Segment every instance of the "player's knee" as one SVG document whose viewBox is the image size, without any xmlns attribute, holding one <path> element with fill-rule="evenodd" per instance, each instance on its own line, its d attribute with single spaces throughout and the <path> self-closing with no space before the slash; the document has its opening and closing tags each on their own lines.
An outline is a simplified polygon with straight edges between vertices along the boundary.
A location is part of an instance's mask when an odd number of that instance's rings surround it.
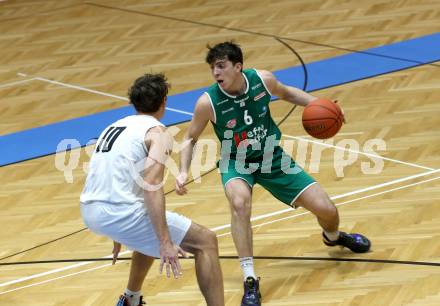
<svg viewBox="0 0 440 306">
<path fill-rule="evenodd" d="M 322 199 L 320 205 L 319 205 L 321 213 L 321 218 L 327 219 L 328 220 L 332 220 L 338 218 L 338 212 L 336 207 L 331 201 L 326 199 Z"/>
<path fill-rule="evenodd" d="M 249 218 L 251 214 L 251 207 L 250 200 L 248 200 L 242 197 L 235 197 L 231 202 L 231 206 L 233 211 L 234 212 L 232 213 L 240 218 Z"/>
<path fill-rule="evenodd" d="M 337 209 L 333 203 L 332 204 L 331 200 L 326 197 L 315 197 L 309 201 L 301 204 L 303 207 L 310 211 L 319 218 L 321 219 L 328 220 L 332 220 L 338 217 L 338 214 Z"/>
<path fill-rule="evenodd" d="M 216 234 L 212 231 L 210 230 L 209 229 L 205 235 L 208 246 L 212 249 L 218 249 L 218 240 Z"/>
<path fill-rule="evenodd" d="M 218 241 L 215 233 L 212 231 L 202 226 L 197 225 L 196 229 L 191 233 L 191 238 L 183 241 L 182 245 L 185 250 L 197 256 L 203 253 L 214 253 L 218 255 Z"/>
<path fill-rule="evenodd" d="M 209 251 L 214 252 L 218 252 L 218 242 L 216 234 L 212 231 L 208 229 L 204 229 L 201 235 L 203 241 L 200 244 L 200 251 L 205 252 Z"/>
</svg>

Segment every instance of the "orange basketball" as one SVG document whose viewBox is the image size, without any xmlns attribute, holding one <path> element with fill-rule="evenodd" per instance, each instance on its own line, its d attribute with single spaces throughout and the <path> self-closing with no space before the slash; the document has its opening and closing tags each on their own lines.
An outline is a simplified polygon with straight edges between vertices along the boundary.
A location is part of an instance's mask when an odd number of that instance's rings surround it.
<svg viewBox="0 0 440 306">
<path fill-rule="evenodd" d="M 312 136 L 319 139 L 325 139 L 333 137 L 340 129 L 343 123 L 344 116 L 340 107 L 334 102 L 328 99 L 318 98 L 310 103 L 306 106 L 303 112 L 302 119 L 303 126 L 307 133 Z"/>
</svg>

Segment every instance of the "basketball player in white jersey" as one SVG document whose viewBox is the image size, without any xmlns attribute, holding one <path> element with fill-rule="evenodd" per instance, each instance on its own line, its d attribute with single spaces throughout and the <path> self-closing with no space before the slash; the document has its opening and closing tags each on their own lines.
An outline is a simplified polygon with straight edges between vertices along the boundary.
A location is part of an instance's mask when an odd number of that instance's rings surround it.
<svg viewBox="0 0 440 306">
<path fill-rule="evenodd" d="M 122 244 L 133 250 L 131 268 L 127 287 L 124 294 L 119 299 L 117 306 L 136 306 L 144 304 L 141 294 L 141 287 L 148 271 L 155 257 L 160 257 L 160 274 L 165 266 L 167 277 L 173 273 L 175 279 L 182 274 L 178 254 L 186 256 L 186 252 L 194 253 L 197 281 L 208 306 L 224 306 L 224 296 L 222 274 L 218 258 L 218 248 L 216 235 L 211 231 L 178 214 L 165 211 L 165 199 L 162 185 L 166 160 L 172 149 L 172 138 L 159 121 L 164 113 L 169 85 L 162 74 L 146 74 L 135 81 L 129 92 L 130 103 L 135 107 L 138 114 L 126 117 L 113 123 L 102 132 L 97 142 L 95 151 L 91 159 L 89 171 L 84 189 L 81 195 L 81 212 L 85 223 L 92 232 L 109 237 L 114 241 L 113 262 L 115 262 Z"/>
</svg>

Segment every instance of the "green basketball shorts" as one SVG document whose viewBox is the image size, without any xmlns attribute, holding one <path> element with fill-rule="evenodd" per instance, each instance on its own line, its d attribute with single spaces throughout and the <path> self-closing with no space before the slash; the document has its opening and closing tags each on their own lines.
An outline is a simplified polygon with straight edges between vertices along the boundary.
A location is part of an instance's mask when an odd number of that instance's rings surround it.
<svg viewBox="0 0 440 306">
<path fill-rule="evenodd" d="M 222 181 L 224 188 L 231 181 L 235 179 L 241 179 L 248 183 L 251 188 L 256 183 L 262 186 L 276 198 L 286 204 L 295 207 L 294 203 L 304 190 L 316 182 L 315 180 L 300 167 L 295 162 L 289 155 L 285 154 L 281 147 L 275 147 L 273 155 L 253 161 L 241 161 L 237 159 L 221 160 L 218 163 Z"/>
</svg>

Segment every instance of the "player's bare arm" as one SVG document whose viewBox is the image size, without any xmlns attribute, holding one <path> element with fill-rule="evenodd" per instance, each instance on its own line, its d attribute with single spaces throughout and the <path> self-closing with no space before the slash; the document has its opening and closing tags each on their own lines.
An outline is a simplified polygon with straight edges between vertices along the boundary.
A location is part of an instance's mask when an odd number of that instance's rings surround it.
<svg viewBox="0 0 440 306">
<path fill-rule="evenodd" d="M 278 81 L 274 75 L 270 72 L 265 70 L 258 70 L 259 73 L 263 79 L 266 85 L 272 94 L 277 96 L 281 99 L 297 105 L 304 106 L 309 105 L 307 104 L 316 99 L 316 97 L 304 91 L 294 87 L 285 85 Z"/>
<path fill-rule="evenodd" d="M 154 127 L 148 131 L 145 142 L 148 149 L 148 156 L 145 163 L 144 180 L 144 201 L 157 236 L 160 242 L 160 254 L 161 258 L 160 269 L 160 274 L 165 265 L 167 277 L 170 277 L 172 271 L 175 278 L 181 275 L 181 269 L 178 258 L 178 254 L 186 255 L 182 249 L 172 243 L 166 221 L 165 208 L 165 198 L 162 185 L 164 176 L 165 163 L 171 152 L 172 144 L 172 137 L 167 133 L 163 127 Z"/>
<path fill-rule="evenodd" d="M 207 124 L 209 120 L 210 121 L 214 122 L 215 120 L 213 111 L 207 94 L 203 94 L 198 100 L 196 104 L 193 117 L 190 124 L 184 137 L 184 146 L 180 154 L 180 173 L 176 179 L 176 193 L 180 195 L 186 194 L 187 191 L 184 185 L 188 177 L 188 173 L 191 162 L 194 147 Z"/>
</svg>

